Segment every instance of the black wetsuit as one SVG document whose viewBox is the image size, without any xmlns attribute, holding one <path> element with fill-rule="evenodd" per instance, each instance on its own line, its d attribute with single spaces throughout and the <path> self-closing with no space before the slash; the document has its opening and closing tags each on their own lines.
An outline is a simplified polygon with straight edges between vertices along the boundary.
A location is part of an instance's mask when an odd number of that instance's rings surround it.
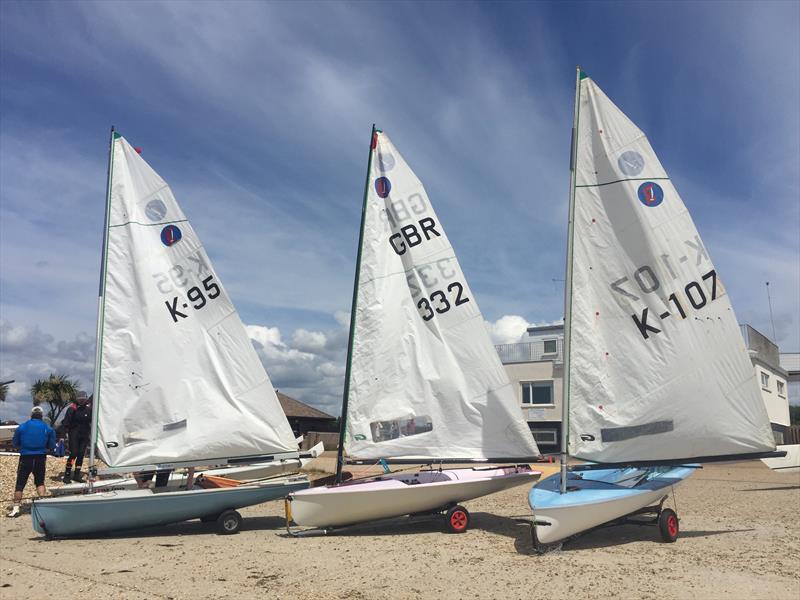
<svg viewBox="0 0 800 600">
<path fill-rule="evenodd" d="M 71 472 L 74 464 L 75 472 L 73 479 L 80 480 L 80 473 L 86 449 L 90 443 L 91 431 L 92 407 L 89 403 L 81 404 L 73 403 L 67 410 L 62 425 L 68 436 L 69 450 L 69 455 L 64 476 L 65 483 L 69 481 Z"/>
</svg>

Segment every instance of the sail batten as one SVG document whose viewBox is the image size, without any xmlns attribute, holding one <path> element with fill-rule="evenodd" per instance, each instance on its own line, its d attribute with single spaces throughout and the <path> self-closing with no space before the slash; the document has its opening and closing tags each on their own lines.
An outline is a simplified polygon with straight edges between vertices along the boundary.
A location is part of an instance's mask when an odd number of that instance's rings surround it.
<svg viewBox="0 0 800 600">
<path fill-rule="evenodd" d="M 97 443 L 101 458 L 113 469 L 135 469 L 145 464 L 215 464 L 271 454 L 297 454 L 297 444 L 270 381 L 231 302 L 200 241 L 166 183 L 119 134 L 113 134 L 112 149 L 103 305 L 101 312 L 97 415 Z"/>
<path fill-rule="evenodd" d="M 643 132 L 618 109 L 589 77 L 580 76 L 575 170 L 571 294 L 571 326 L 566 333 L 569 338 L 569 449 L 572 456 L 604 464 L 676 462 L 719 456 L 747 456 L 775 450 L 770 426 L 750 362 L 726 290 L 685 206 Z"/>
<path fill-rule="evenodd" d="M 368 172 L 367 188 L 350 345 L 351 367 L 348 380 L 346 448 L 350 460 L 441 460 L 458 457 L 478 461 L 496 457 L 536 457 L 539 453 L 490 338 L 481 314 L 446 235 L 423 186 L 386 135 L 375 130 Z"/>
</svg>

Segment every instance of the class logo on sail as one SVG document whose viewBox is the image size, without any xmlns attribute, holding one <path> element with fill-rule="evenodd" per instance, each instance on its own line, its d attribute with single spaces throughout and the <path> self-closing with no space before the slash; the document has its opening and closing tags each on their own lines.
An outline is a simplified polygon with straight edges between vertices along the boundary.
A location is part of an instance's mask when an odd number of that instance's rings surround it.
<svg viewBox="0 0 800 600">
<path fill-rule="evenodd" d="M 391 185 L 390 181 L 387 177 L 383 176 L 375 179 L 375 188 L 377 195 L 381 198 L 386 198 L 389 194 L 391 190 Z"/>
<path fill-rule="evenodd" d="M 168 247 L 173 245 L 182 239 L 182 232 L 177 226 L 173 225 L 167 225 L 162 229 L 161 234 L 161 240 L 164 245 Z"/>
<path fill-rule="evenodd" d="M 654 207 L 659 205 L 662 203 L 664 195 L 663 189 L 656 183 L 651 181 L 643 182 L 638 189 L 638 198 L 642 204 L 648 207 Z"/>
<path fill-rule="evenodd" d="M 162 220 L 166 214 L 167 210 L 165 205 L 161 199 L 154 199 L 147 203 L 145 210 L 145 214 L 150 221 L 156 222 Z"/>
<path fill-rule="evenodd" d="M 378 164 L 380 171 L 385 172 L 391 170 L 395 165 L 395 160 L 394 155 L 380 152 L 378 154 Z"/>
</svg>

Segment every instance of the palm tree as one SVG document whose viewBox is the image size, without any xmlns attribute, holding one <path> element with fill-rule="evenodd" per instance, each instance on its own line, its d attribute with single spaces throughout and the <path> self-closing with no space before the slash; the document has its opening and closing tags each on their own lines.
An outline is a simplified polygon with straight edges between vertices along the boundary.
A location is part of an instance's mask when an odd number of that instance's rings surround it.
<svg viewBox="0 0 800 600">
<path fill-rule="evenodd" d="M 5 402 L 6 400 L 8 390 L 9 386 L 9 383 L 5 382 L 4 383 L 0 383 L 0 402 Z"/>
<path fill-rule="evenodd" d="M 61 413 L 66 407 L 69 404 L 75 400 L 80 389 L 80 384 L 76 381 L 70 379 L 66 374 L 51 374 L 46 380 L 37 380 L 31 387 L 31 394 L 34 405 L 39 405 L 46 402 L 49 406 L 47 413 L 47 418 L 54 427 Z"/>
</svg>

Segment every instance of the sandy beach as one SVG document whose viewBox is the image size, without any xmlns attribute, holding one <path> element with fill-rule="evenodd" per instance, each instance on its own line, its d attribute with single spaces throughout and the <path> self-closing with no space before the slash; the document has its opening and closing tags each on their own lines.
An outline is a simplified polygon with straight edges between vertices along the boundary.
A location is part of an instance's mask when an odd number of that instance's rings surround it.
<svg viewBox="0 0 800 600">
<path fill-rule="evenodd" d="M 529 517 L 526 486 L 466 503 L 473 516 L 471 530 L 461 535 L 444 534 L 437 519 L 399 520 L 358 527 L 333 536 L 296 539 L 285 534 L 282 501 L 244 509 L 244 530 L 234 536 L 218 536 L 211 526 L 195 521 L 159 528 L 89 539 L 47 541 L 33 532 L 29 515 L 0 519 L 0 588 L 6 598 L 237 598 L 535 598 L 800 598 L 800 475 L 778 475 L 757 462 L 705 466 L 677 490 L 677 506 L 681 521 L 681 537 L 674 545 L 661 542 L 655 527 L 626 526 L 601 529 L 568 543 L 563 549 L 540 556 L 532 552 L 529 526 L 517 518 Z M 11 487 L 9 477 L 17 458 L 1 457 L 3 494 Z M 61 466 L 59 459 L 51 459 L 49 470 L 53 476 Z M 316 469 L 329 469 L 331 459 L 320 459 Z"/>
</svg>

